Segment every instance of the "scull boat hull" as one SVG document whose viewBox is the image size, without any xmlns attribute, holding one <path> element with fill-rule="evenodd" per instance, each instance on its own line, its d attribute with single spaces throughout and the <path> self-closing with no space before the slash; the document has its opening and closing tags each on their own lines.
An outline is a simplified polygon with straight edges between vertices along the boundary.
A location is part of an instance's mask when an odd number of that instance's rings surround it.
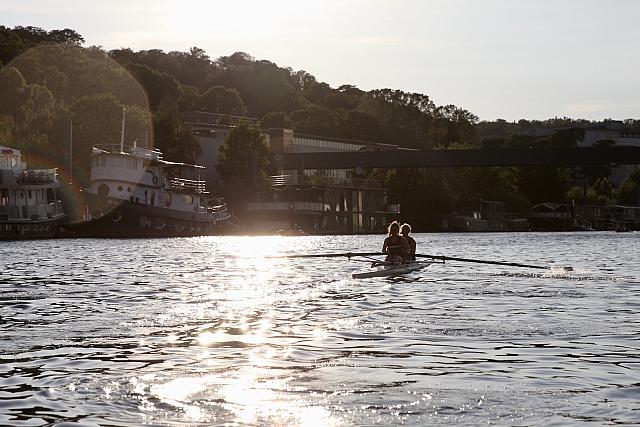
<svg viewBox="0 0 640 427">
<path fill-rule="evenodd" d="M 352 278 L 357 279 L 361 279 L 379 277 L 394 277 L 418 271 L 428 267 L 435 262 L 429 261 L 425 261 L 423 262 L 414 262 L 406 264 L 396 265 L 390 265 L 382 266 L 377 270 L 361 273 L 356 273 L 352 274 Z"/>
</svg>

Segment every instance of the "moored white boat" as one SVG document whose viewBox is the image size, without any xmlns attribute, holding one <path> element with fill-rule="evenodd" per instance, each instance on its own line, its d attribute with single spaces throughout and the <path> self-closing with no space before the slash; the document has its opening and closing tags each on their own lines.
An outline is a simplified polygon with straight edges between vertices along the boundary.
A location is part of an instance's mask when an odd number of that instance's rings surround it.
<svg viewBox="0 0 640 427">
<path fill-rule="evenodd" d="M 199 178 L 205 167 L 166 161 L 159 150 L 119 145 L 121 146 L 97 146 L 93 149 L 90 186 L 86 189 L 87 203 L 84 220 L 64 225 L 79 236 L 104 237 L 161 237 L 223 234 L 230 218 L 226 205 L 221 198 L 212 197 L 206 190 L 204 181 Z"/>
<path fill-rule="evenodd" d="M 395 265 L 393 264 L 385 264 L 374 266 L 375 270 L 367 272 L 351 274 L 353 279 L 361 279 L 377 277 L 394 277 L 414 272 L 419 271 L 430 266 L 436 262 L 432 261 L 415 261 L 408 263 Z"/>
<path fill-rule="evenodd" d="M 20 150 L 7 147 L 0 146 L 0 240 L 13 239 L 50 238 L 57 234 L 59 224 L 64 217 L 63 206 L 58 193 L 59 187 L 56 169 L 28 170 Z"/>
</svg>

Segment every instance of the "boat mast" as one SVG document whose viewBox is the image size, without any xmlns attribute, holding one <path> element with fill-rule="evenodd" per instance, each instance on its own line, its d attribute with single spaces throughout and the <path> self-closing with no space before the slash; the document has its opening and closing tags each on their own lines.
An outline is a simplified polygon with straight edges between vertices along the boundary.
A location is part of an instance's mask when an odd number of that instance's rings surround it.
<svg viewBox="0 0 640 427">
<path fill-rule="evenodd" d="M 74 120 L 70 119 L 69 134 L 69 172 L 68 171 L 69 179 L 69 184 L 73 184 L 73 121 Z"/>
<path fill-rule="evenodd" d="M 121 153 L 124 152 L 124 138 L 125 126 L 125 122 L 126 108 L 123 107 L 122 112 L 123 110 L 122 121 L 121 132 L 120 151 Z"/>
</svg>

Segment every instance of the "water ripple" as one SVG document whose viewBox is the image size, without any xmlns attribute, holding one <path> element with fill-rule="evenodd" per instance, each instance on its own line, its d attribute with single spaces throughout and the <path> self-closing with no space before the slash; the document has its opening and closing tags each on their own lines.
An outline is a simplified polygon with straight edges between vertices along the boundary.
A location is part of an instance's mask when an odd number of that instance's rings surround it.
<svg viewBox="0 0 640 427">
<path fill-rule="evenodd" d="M 421 251 L 461 257 L 572 266 L 574 271 L 532 272 L 504 267 L 450 263 L 432 266 L 426 272 L 393 279 L 352 280 L 350 275 L 368 265 L 337 258 L 294 260 L 261 258 L 265 254 L 371 250 L 380 246 L 380 236 L 302 237 L 208 237 L 187 239 L 65 240 L 2 243 L 0 252 L 0 425 L 275 425 L 519 425 L 640 424 L 640 315 L 640 260 L 636 259 L 640 244 L 635 234 L 598 233 L 416 235 Z"/>
</svg>

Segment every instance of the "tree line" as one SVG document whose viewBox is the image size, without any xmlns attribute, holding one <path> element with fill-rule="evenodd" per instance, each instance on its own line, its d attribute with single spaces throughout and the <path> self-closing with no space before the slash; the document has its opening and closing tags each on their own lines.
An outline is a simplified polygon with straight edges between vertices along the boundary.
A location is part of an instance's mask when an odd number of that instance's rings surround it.
<svg viewBox="0 0 640 427">
<path fill-rule="evenodd" d="M 584 123 L 567 119 L 555 119 L 544 122 L 481 122 L 473 113 L 453 105 L 437 106 L 428 95 L 386 88 L 366 91 L 347 83 L 334 89 L 308 72 L 289 68 L 239 52 L 212 60 L 202 48 L 194 47 L 184 52 L 155 49 L 136 51 L 126 48 L 107 51 L 99 47 L 83 47 L 84 37 L 69 29 L 47 31 L 37 27 L 0 27 L 0 137 L 3 144 L 21 148 L 37 162 L 65 165 L 69 156 L 67 142 L 72 123 L 74 169 L 65 171 L 81 184 L 87 183 L 91 145 L 119 143 L 122 108 L 127 112 L 126 142 L 138 139 L 140 144 L 152 144 L 163 151 L 169 160 L 191 162 L 197 156 L 199 148 L 191 132 L 178 118 L 178 111 L 202 111 L 258 118 L 262 129 L 281 127 L 304 133 L 388 143 L 416 149 L 478 148 L 488 143 L 504 147 L 541 146 L 575 146 L 581 137 L 580 128 Z M 419 222 L 424 218 L 451 211 L 459 201 L 481 199 L 505 201 L 509 210 L 524 210 L 541 201 L 565 202 L 577 198 L 577 176 L 587 177 L 589 202 L 629 201 L 637 193 L 638 177 L 633 175 L 618 189 L 607 181 L 607 170 L 575 170 L 563 168 L 471 168 L 362 171 L 363 175 L 385 179 L 390 183 L 392 201 L 400 202 L 406 218 Z M 226 179 L 228 193 L 238 183 L 237 168 L 231 167 L 243 154 L 235 147 L 225 146 L 220 171 Z M 233 138 L 237 146 L 262 144 L 255 131 L 242 127 Z M 553 135 L 540 138 L 521 135 L 521 130 L 528 126 L 566 129 Z M 264 173 L 271 172 L 267 153 L 259 148 L 262 157 L 257 163 Z M 625 126 L 634 127 L 639 123 L 630 121 Z"/>
</svg>

